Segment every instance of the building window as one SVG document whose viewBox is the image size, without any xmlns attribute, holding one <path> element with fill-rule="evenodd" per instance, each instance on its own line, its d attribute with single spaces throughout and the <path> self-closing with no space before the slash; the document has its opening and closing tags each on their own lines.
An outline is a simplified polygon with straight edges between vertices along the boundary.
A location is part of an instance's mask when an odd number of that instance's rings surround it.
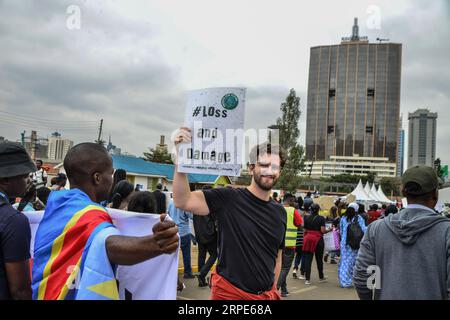
<svg viewBox="0 0 450 320">
<path fill-rule="evenodd" d="M 368 133 L 372 134 L 373 132 L 373 126 L 366 126 L 366 133 Z"/>
<path fill-rule="evenodd" d="M 329 89 L 329 97 L 335 97 L 336 93 L 336 90 L 334 89 Z"/>
<path fill-rule="evenodd" d="M 375 95 L 375 89 L 371 88 L 368 88 L 367 91 L 367 96 L 372 97 L 376 96 Z"/>
<path fill-rule="evenodd" d="M 334 132 L 334 126 L 332 125 L 330 126 L 328 126 L 327 133 L 330 134 Z"/>
</svg>

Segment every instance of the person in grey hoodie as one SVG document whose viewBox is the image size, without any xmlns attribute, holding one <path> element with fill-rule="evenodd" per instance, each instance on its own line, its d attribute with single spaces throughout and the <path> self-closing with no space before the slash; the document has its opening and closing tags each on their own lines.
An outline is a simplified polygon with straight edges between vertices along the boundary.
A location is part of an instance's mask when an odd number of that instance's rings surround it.
<svg viewBox="0 0 450 320">
<path fill-rule="evenodd" d="M 360 299 L 401 300 L 437 300 L 450 299 L 450 220 L 437 213 L 434 208 L 438 200 L 438 178 L 433 168 L 424 166 L 414 166 L 405 171 L 402 177 L 403 193 L 408 202 L 408 206 L 397 214 L 390 215 L 369 225 L 362 241 L 353 274 L 354 284 Z"/>
</svg>

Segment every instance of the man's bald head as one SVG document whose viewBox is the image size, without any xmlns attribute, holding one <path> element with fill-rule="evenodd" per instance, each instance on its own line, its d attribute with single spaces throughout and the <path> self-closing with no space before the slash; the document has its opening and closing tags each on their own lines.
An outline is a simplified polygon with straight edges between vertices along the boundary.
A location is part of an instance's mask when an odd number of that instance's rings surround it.
<svg viewBox="0 0 450 320">
<path fill-rule="evenodd" d="M 95 143 L 81 143 L 70 149 L 64 160 L 64 167 L 70 184 L 82 189 L 84 192 L 90 192 L 92 197 L 97 199 L 107 197 L 112 183 L 112 172 L 113 170 L 111 157 L 103 146 Z"/>
</svg>

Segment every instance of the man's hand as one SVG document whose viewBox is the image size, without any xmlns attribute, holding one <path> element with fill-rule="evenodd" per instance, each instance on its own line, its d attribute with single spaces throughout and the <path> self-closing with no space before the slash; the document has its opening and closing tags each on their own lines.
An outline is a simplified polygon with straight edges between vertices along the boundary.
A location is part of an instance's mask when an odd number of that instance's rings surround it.
<svg viewBox="0 0 450 320">
<path fill-rule="evenodd" d="M 176 166 L 178 163 L 178 156 L 179 144 L 183 142 L 191 142 L 192 137 L 191 134 L 191 129 L 186 127 L 181 127 L 175 133 L 173 141 L 175 145 L 175 154 L 172 154 L 172 160 Z"/>
<path fill-rule="evenodd" d="M 191 193 L 190 189 L 187 174 L 178 172 L 178 149 L 181 142 L 190 142 L 192 137 L 190 128 L 182 127 L 175 134 L 173 139 L 176 149 L 176 154 L 173 160 L 175 167 L 173 183 L 173 200 L 175 207 L 199 215 L 205 215 L 209 214 L 209 209 L 203 192 L 198 190 Z"/>
<path fill-rule="evenodd" d="M 184 142 L 190 142 L 192 138 L 191 133 L 191 129 L 186 127 L 181 127 L 176 134 L 174 140 L 175 145 L 177 146 L 179 143 Z"/>
<path fill-rule="evenodd" d="M 153 230 L 154 238 L 158 246 L 161 253 L 170 254 L 176 251 L 179 243 L 178 228 L 173 221 L 165 221 L 167 214 L 164 213 L 160 215 L 160 222 L 159 222 L 153 226 Z"/>
</svg>

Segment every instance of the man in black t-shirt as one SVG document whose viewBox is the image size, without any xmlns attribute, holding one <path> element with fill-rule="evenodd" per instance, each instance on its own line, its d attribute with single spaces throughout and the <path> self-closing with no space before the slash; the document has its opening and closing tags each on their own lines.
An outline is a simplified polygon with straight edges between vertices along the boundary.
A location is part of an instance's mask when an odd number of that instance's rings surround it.
<svg viewBox="0 0 450 320">
<path fill-rule="evenodd" d="M 21 144 L 9 143 L 0 143 L 0 300 L 21 299 L 31 299 L 32 296 L 29 264 L 30 252 L 31 231 L 27 217 L 13 208 L 10 204 L 9 198 L 23 196 L 31 182 L 30 173 L 36 171 L 36 167 Z"/>
<path fill-rule="evenodd" d="M 270 192 L 280 175 L 280 171 L 284 163 L 283 155 L 279 147 L 268 144 L 262 144 L 251 150 L 248 168 L 252 178 L 251 186 L 242 189 L 224 188 L 191 192 L 186 174 L 180 173 L 175 169 L 173 184 L 173 198 L 176 207 L 186 210 L 198 215 L 206 215 L 210 212 L 214 212 L 218 222 L 219 232 L 219 242 L 218 263 L 216 269 L 211 278 L 211 299 L 234 299 L 238 300 L 251 299 L 280 299 L 280 295 L 276 289 L 276 285 L 281 268 L 281 259 L 286 227 L 286 211 L 280 204 L 270 198 Z M 182 127 L 175 137 L 175 143 L 178 148 L 180 142 L 191 140 L 190 130 Z"/>
</svg>

